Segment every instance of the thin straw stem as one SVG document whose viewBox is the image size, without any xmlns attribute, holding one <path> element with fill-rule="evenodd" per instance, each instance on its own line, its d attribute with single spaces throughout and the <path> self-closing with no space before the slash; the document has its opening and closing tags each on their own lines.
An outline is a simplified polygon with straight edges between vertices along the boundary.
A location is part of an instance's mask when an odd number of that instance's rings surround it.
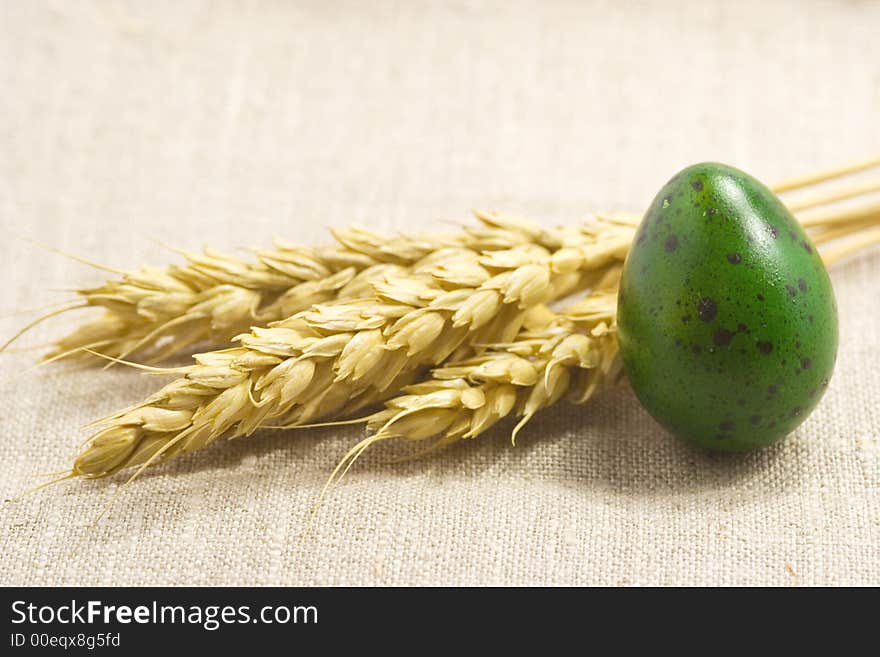
<svg viewBox="0 0 880 657">
<path fill-rule="evenodd" d="M 876 192 L 880 192 L 880 180 L 872 180 L 851 184 L 838 190 L 822 191 L 803 197 L 804 198 L 786 204 L 790 211 L 795 212 L 854 198 L 862 195 Z"/>
<path fill-rule="evenodd" d="M 876 166 L 880 166 L 880 156 L 874 156 L 872 158 L 852 163 L 847 165 L 784 180 L 774 185 L 771 189 L 776 193 L 780 193 L 804 187 L 836 178 L 866 170 Z"/>
<path fill-rule="evenodd" d="M 847 257 L 863 250 L 869 247 L 880 244 L 880 227 L 860 233 L 854 238 L 823 249 L 821 253 L 824 263 L 829 267 Z"/>
<path fill-rule="evenodd" d="M 798 218 L 803 227 L 810 227 L 820 225 L 831 225 L 841 223 L 848 223 L 871 219 L 880 216 L 880 200 L 857 207 L 842 209 L 835 209 L 831 208 L 822 210 L 818 210 L 801 214 Z"/>
</svg>

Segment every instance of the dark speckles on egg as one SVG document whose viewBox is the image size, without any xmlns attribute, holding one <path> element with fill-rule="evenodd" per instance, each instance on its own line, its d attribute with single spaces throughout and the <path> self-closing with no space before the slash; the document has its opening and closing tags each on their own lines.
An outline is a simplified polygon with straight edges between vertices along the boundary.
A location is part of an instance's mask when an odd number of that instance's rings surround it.
<svg viewBox="0 0 880 657">
<path fill-rule="evenodd" d="M 677 235 L 669 235 L 665 242 L 664 247 L 667 252 L 673 252 L 677 250 L 679 245 Z"/>
<path fill-rule="evenodd" d="M 754 414 L 750 416 L 749 420 L 752 425 L 757 425 L 761 423 L 762 417 L 761 415 Z"/>
<path fill-rule="evenodd" d="M 737 253 L 731 253 L 727 255 L 727 260 L 730 264 L 734 264 L 734 265 L 742 263 L 742 258 L 741 254 Z"/>
<path fill-rule="evenodd" d="M 731 432 L 735 430 L 736 426 L 734 421 L 730 420 L 724 420 L 719 425 L 719 429 L 724 432 Z"/>
<path fill-rule="evenodd" d="M 694 344 L 691 349 L 693 354 L 696 355 L 700 355 L 702 352 L 702 347 L 698 344 Z"/>
<path fill-rule="evenodd" d="M 805 357 L 801 359 L 801 367 L 805 370 L 810 369 L 812 362 L 810 358 Z"/>
<path fill-rule="evenodd" d="M 768 386 L 767 391 L 768 395 L 773 396 L 777 393 L 777 388 L 775 385 L 772 385 Z"/>
<path fill-rule="evenodd" d="M 763 354 L 768 356 L 773 350 L 773 344 L 768 341 L 757 341 L 756 344 L 757 349 Z"/>
<path fill-rule="evenodd" d="M 702 181 L 698 180 L 695 180 L 691 182 L 691 186 L 695 191 L 699 192 L 703 191 L 704 187 L 704 185 Z"/>
<path fill-rule="evenodd" d="M 798 288 L 802 293 L 807 291 L 807 285 L 804 279 L 800 278 L 799 280 L 798 278 Z"/>
<path fill-rule="evenodd" d="M 717 316 L 717 306 L 714 300 L 708 297 L 700 300 L 697 305 L 697 311 L 700 319 L 705 322 L 710 322 Z"/>
<path fill-rule="evenodd" d="M 715 345 L 723 347 L 729 345 L 734 334 L 730 331 L 726 329 L 722 328 L 715 331 L 713 335 L 713 341 Z"/>
<path fill-rule="evenodd" d="M 797 295 L 797 290 L 794 286 L 787 284 L 785 285 L 786 291 L 787 291 L 789 296 L 793 298 Z"/>
<path fill-rule="evenodd" d="M 812 254 L 813 250 L 810 244 L 806 241 L 802 241 L 801 244 L 808 254 Z"/>
<path fill-rule="evenodd" d="M 760 301 L 764 301 L 765 299 L 764 295 L 762 293 L 758 293 L 756 296 L 757 300 Z"/>
</svg>

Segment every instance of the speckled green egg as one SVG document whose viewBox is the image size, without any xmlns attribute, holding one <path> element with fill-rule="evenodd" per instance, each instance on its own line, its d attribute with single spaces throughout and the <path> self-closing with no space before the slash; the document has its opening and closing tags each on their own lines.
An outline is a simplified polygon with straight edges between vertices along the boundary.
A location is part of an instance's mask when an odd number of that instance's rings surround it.
<svg viewBox="0 0 880 657">
<path fill-rule="evenodd" d="M 742 171 L 715 162 L 690 166 L 673 177 L 659 192 L 642 221 L 624 267 L 618 301 L 619 340 L 625 371 L 638 398 L 650 414 L 674 435 L 705 448 L 727 451 L 745 451 L 766 446 L 793 432 L 816 406 L 829 382 L 836 357 L 838 337 L 836 306 L 830 281 L 819 254 L 794 217 L 765 185 Z"/>
</svg>

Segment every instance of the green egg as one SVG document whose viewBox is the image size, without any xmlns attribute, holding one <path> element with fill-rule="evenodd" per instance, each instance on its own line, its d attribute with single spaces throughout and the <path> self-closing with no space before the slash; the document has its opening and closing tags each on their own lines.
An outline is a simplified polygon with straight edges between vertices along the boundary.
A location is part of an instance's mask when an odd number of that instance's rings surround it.
<svg viewBox="0 0 880 657">
<path fill-rule="evenodd" d="M 711 450 L 746 451 L 770 445 L 798 427 L 818 403 L 832 375 L 838 344 L 837 309 L 829 277 L 819 254 L 794 217 L 765 185 L 742 171 L 717 163 L 701 163 L 682 170 L 661 189 L 642 220 L 624 267 L 618 301 L 619 342 L 625 371 L 640 402 L 657 421 L 677 437 Z"/>
</svg>

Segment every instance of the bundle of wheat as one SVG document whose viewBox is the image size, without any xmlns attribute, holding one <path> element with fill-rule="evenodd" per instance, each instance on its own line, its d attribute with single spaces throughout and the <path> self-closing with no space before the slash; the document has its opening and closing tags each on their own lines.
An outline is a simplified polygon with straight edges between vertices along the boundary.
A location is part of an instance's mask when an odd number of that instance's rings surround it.
<svg viewBox="0 0 880 657">
<path fill-rule="evenodd" d="M 617 283 L 640 218 L 632 215 L 601 215 L 577 226 L 550 228 L 497 214 L 477 214 L 478 223 L 457 233 L 386 237 L 356 228 L 334 231 L 338 246 L 317 249 L 278 242 L 273 250 L 257 250 L 255 264 L 209 250 L 202 254 L 185 253 L 188 265 L 166 269 L 145 268 L 93 289 L 79 291 L 85 306 L 103 306 L 105 314 L 58 341 L 48 359 L 95 356 L 179 378 L 140 403 L 102 419 L 68 475 L 97 479 L 136 465 L 134 477 L 146 467 L 224 438 L 246 437 L 261 427 L 294 427 L 351 416 L 383 401 L 385 408 L 362 418 L 373 433 L 348 452 L 334 475 L 348 468 L 370 443 L 391 438 L 434 439 L 427 450 L 479 435 L 508 415 L 521 418 L 512 436 L 536 413 L 564 397 L 582 403 L 620 371 L 615 324 Z M 829 189 L 823 184 L 880 164 L 874 160 L 778 184 L 775 191 L 801 195 L 787 201 L 829 264 L 880 240 L 880 203 L 858 202 L 880 188 L 876 181 Z M 195 355 L 191 366 L 164 369 L 122 360 L 132 354 L 155 361 L 198 342 L 235 338 L 235 346 Z M 556 313 L 547 305 L 577 292 L 586 295 Z"/>
<path fill-rule="evenodd" d="M 75 464 L 71 475 L 97 478 L 134 466 L 145 467 L 220 439 L 249 435 L 262 426 L 302 426 L 322 419 L 344 417 L 389 398 L 384 409 L 365 418 L 374 434 L 350 451 L 346 463 L 375 441 L 398 436 L 413 439 L 438 438 L 431 448 L 479 435 L 508 414 L 522 418 L 514 433 L 538 411 L 565 397 L 585 402 L 603 381 L 613 380 L 619 369 L 615 331 L 616 287 L 620 265 L 630 246 L 636 222 L 630 217 L 600 218 L 576 229 L 544 231 L 520 221 L 481 214 L 482 227 L 495 234 L 492 239 L 481 238 L 481 249 L 450 245 L 433 251 L 409 266 L 364 270 L 359 279 L 371 291 L 360 298 L 341 298 L 317 304 L 267 328 L 256 327 L 237 338 L 238 346 L 195 356 L 194 366 L 159 371 L 184 375 L 141 403 L 104 419 Z M 863 185 L 855 194 L 838 190 L 812 195 L 800 218 L 830 263 L 879 239 L 880 208 L 874 205 L 825 209 L 827 204 L 866 193 Z M 546 308 L 549 302 L 581 290 L 590 290 L 585 297 L 557 314 Z M 856 241 L 840 241 L 853 234 Z"/>
</svg>

